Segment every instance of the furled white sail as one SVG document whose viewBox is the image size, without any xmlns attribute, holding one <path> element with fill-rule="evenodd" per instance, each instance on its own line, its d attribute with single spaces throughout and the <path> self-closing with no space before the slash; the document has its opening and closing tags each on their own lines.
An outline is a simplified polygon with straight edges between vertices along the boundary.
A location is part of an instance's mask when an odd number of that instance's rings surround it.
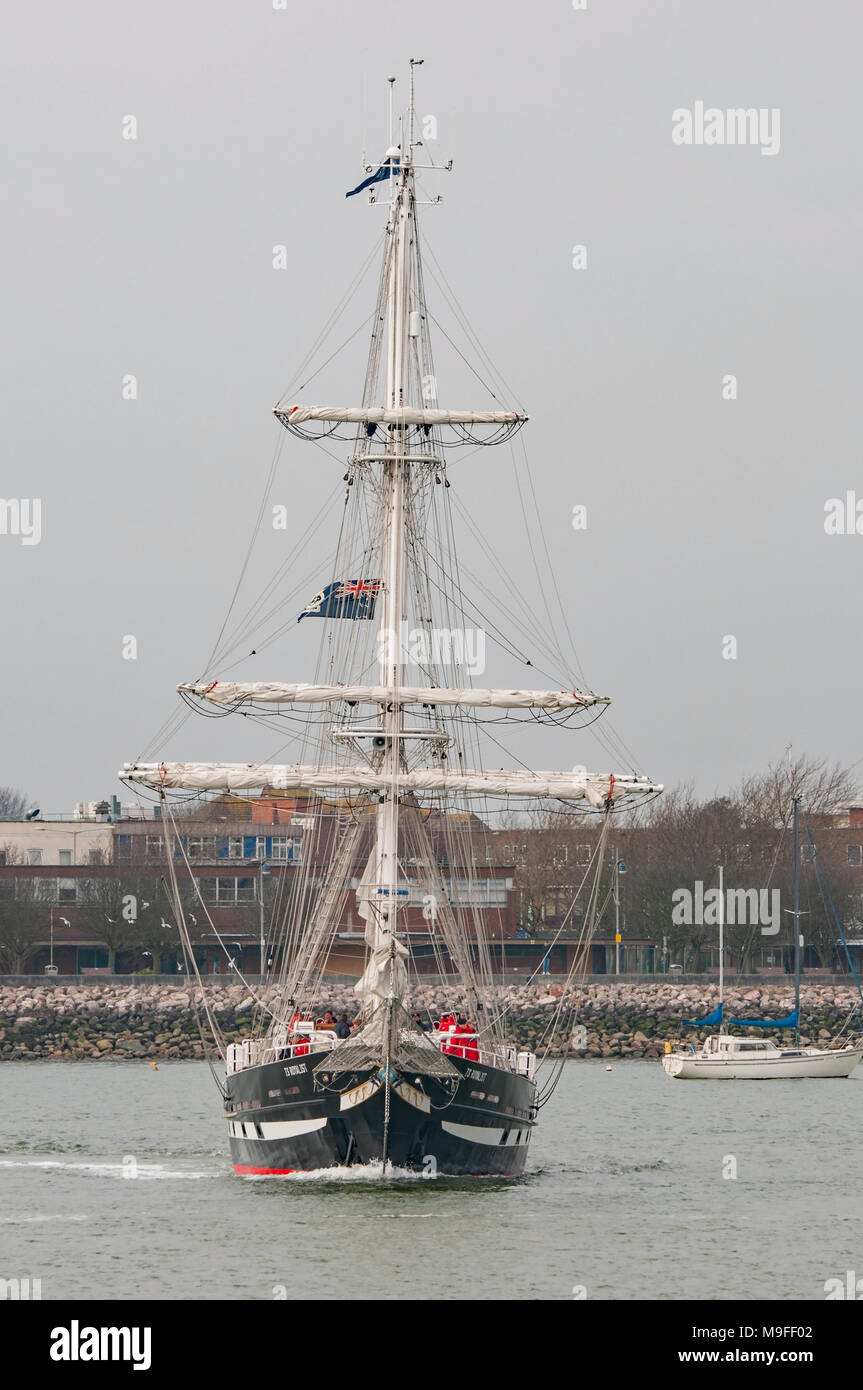
<svg viewBox="0 0 863 1390">
<path fill-rule="evenodd" d="M 407 988 L 407 975 L 404 960 L 409 954 L 407 947 L 395 937 L 388 924 L 385 929 L 377 910 L 381 900 L 376 891 L 376 852 L 372 850 L 356 892 L 358 914 L 364 922 L 364 939 L 370 950 L 369 960 L 363 973 L 354 988 L 359 997 L 372 1001 L 375 1007 L 389 998 L 402 999 Z"/>
<path fill-rule="evenodd" d="M 454 424 L 513 424 L 526 421 L 529 417 L 520 413 L 508 411 L 461 411 L 438 409 L 411 408 L 308 406 L 297 405 L 290 408 L 276 407 L 273 413 L 286 424 L 297 424 L 313 421 L 358 424 L 366 423 L 405 426 L 410 425 L 432 426 Z"/>
<path fill-rule="evenodd" d="M 332 703 L 340 701 L 389 704 L 393 694 L 387 687 L 372 685 L 322 685 L 269 682 L 246 683 L 213 681 L 180 684 L 178 690 L 198 697 L 220 706 L 231 706 L 245 701 L 261 703 Z M 399 704 L 437 705 L 513 709 L 542 708 L 558 714 L 576 708 L 610 703 L 610 698 L 577 691 L 546 691 L 491 689 L 458 689 L 427 687 L 399 687 L 398 698 Z"/>
<path fill-rule="evenodd" d="M 300 788 L 312 790 L 376 790 L 388 787 L 388 776 L 363 766 L 328 767 L 276 764 L 163 763 L 126 763 L 119 775 L 122 779 L 159 788 L 222 791 Z M 653 793 L 663 788 L 642 777 L 584 773 L 536 772 L 514 770 L 449 772 L 436 768 L 419 768 L 399 773 L 396 785 L 399 792 L 432 792 L 524 797 L 551 797 L 566 800 L 587 800 L 591 806 L 600 807 L 610 798 L 613 802 L 631 793 Z"/>
</svg>

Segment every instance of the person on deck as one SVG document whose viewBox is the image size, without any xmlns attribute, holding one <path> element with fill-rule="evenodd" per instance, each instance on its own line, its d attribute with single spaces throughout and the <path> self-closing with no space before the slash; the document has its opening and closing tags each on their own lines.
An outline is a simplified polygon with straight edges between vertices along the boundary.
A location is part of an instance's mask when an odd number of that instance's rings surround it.
<svg viewBox="0 0 863 1390">
<path fill-rule="evenodd" d="M 445 1050 L 455 1055 L 465 1058 L 467 1054 L 467 1042 L 465 1036 L 472 1031 L 469 1027 L 465 1018 L 460 1015 L 458 1022 L 451 1033 L 451 1042 L 449 1047 Z"/>
<path fill-rule="evenodd" d="M 347 1014 L 343 1013 L 334 1025 L 333 1029 L 338 1039 L 344 1039 L 350 1036 L 352 1030 L 347 1018 Z"/>
<path fill-rule="evenodd" d="M 466 1024 L 465 1033 L 470 1035 L 465 1045 L 464 1054 L 465 1059 L 475 1061 L 479 1061 L 479 1055 L 477 1031 L 476 1024 L 470 1021 Z"/>
</svg>

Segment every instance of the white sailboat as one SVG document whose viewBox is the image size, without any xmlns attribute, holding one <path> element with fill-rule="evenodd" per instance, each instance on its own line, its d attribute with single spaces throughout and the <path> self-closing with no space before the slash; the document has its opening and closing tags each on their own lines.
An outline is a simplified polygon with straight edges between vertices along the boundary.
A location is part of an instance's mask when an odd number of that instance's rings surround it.
<svg viewBox="0 0 863 1390">
<path fill-rule="evenodd" d="M 848 1078 L 863 1056 L 863 1044 L 850 1042 L 840 1048 L 799 1047 L 801 937 L 799 923 L 799 800 L 794 797 L 794 853 L 795 1009 L 787 1018 L 779 1020 L 731 1020 L 732 1023 L 774 1029 L 793 1028 L 798 1046 L 784 1047 L 771 1039 L 759 1035 L 735 1036 L 723 1030 L 724 987 L 724 909 L 723 868 L 719 867 L 719 1006 L 708 1022 L 719 1022 L 719 1032 L 706 1038 L 699 1050 L 693 1044 L 675 1047 L 669 1042 L 661 1061 L 666 1074 L 675 1079 L 694 1079 L 759 1080 L 805 1078 Z"/>
<path fill-rule="evenodd" d="M 245 1041 L 221 1049 L 227 1064 L 224 1104 L 234 1165 L 240 1174 L 276 1174 L 358 1162 L 380 1162 L 457 1174 L 520 1173 L 544 1093 L 536 1078 L 537 1057 L 508 1040 L 506 1010 L 496 1005 L 489 942 L 478 913 L 470 835 L 477 798 L 581 803 L 606 816 L 625 798 L 650 796 L 662 788 L 638 774 L 483 769 L 479 759 L 480 713 L 559 725 L 609 701 L 579 689 L 472 689 L 463 657 L 447 662 L 435 656 L 434 643 L 404 654 L 402 629 L 431 634 L 466 620 L 452 543 L 447 448 L 466 443 L 498 443 L 518 432 L 528 417 L 516 409 L 442 409 L 437 403 L 418 231 L 415 179 L 420 142 L 414 139 L 413 59 L 409 106 L 402 136 L 394 143 L 390 79 L 390 149 L 359 187 L 389 204 L 382 265 L 362 403 L 356 407 L 280 403 L 273 412 L 289 434 L 302 439 L 350 440 L 339 543 L 331 574 L 360 576 L 327 584 L 305 612 L 328 623 L 318 673 L 306 683 L 218 680 L 211 671 L 177 689 L 198 707 L 289 718 L 301 727 L 297 759 L 281 763 L 134 761 L 119 773 L 126 782 L 156 789 L 170 821 L 170 792 L 293 794 L 314 831 L 283 918 L 270 933 L 277 996 L 257 1000 L 256 1028 Z M 438 956 L 468 1021 L 456 1042 L 448 1025 L 421 1032 L 404 1008 L 413 948 L 406 916 L 418 897 L 431 903 L 435 926 L 422 949 Z M 326 999 L 325 967 L 348 898 L 364 924 L 365 967 L 356 988 L 360 1004 L 358 1027 L 345 1039 L 314 1025 Z M 177 893 L 176 916 L 184 931 L 183 905 Z"/>
</svg>

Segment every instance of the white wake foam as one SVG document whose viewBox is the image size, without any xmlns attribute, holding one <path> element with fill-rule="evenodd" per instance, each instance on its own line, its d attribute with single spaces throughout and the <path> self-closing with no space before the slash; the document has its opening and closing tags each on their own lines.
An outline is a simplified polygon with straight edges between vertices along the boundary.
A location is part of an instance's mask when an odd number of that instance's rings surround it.
<svg viewBox="0 0 863 1390">
<path fill-rule="evenodd" d="M 17 1214 L 13 1216 L 0 1216 L 0 1225 L 11 1225 L 62 1221 L 83 1222 L 90 1219 L 86 1214 L 42 1213 L 38 1214 Z"/>
<path fill-rule="evenodd" d="M 388 1181 L 427 1181 L 440 1175 L 401 1168 L 387 1164 L 385 1173 L 382 1163 L 378 1162 L 348 1166 L 335 1166 L 311 1170 L 280 1174 L 248 1174 L 243 1176 L 250 1180 L 298 1182 L 318 1182 L 355 1183 Z"/>
<path fill-rule="evenodd" d="M 149 1164 L 137 1163 L 133 1169 L 123 1163 L 101 1163 L 69 1162 L 57 1160 L 16 1160 L 0 1160 L 0 1168 L 14 1168 L 18 1167 L 79 1172 L 83 1174 L 125 1180 L 159 1180 L 166 1179 L 195 1180 L 225 1176 L 221 1168 L 205 1170 L 172 1170 L 161 1164 Z"/>
</svg>

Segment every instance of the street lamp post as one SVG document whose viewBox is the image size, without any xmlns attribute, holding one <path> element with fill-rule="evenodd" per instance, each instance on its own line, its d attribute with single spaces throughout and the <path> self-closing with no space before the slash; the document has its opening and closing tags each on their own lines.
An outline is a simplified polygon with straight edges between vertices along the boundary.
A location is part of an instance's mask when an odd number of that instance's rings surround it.
<svg viewBox="0 0 863 1390">
<path fill-rule="evenodd" d="M 626 864 L 618 856 L 617 847 L 614 851 L 614 893 L 615 915 L 615 973 L 620 974 L 620 946 L 622 938 L 620 927 L 620 876 L 626 872 Z"/>
<path fill-rule="evenodd" d="M 269 872 L 269 865 L 263 858 L 259 863 L 259 920 L 260 974 L 261 979 L 265 979 L 266 969 L 265 952 L 266 948 L 264 922 L 264 890 L 263 877 L 265 873 Z"/>
<path fill-rule="evenodd" d="M 618 856 L 616 846 L 614 852 L 614 893 L 615 915 L 615 972 L 618 976 L 620 972 L 620 944 L 621 940 L 620 927 L 620 916 Z"/>
<path fill-rule="evenodd" d="M 45 974 L 56 975 L 58 972 L 58 968 L 54 963 L 54 914 L 55 908 L 52 906 L 50 910 L 50 934 L 49 965 L 45 967 Z M 71 925 L 69 920 L 64 917 L 60 917 L 60 922 L 67 927 Z"/>
</svg>

